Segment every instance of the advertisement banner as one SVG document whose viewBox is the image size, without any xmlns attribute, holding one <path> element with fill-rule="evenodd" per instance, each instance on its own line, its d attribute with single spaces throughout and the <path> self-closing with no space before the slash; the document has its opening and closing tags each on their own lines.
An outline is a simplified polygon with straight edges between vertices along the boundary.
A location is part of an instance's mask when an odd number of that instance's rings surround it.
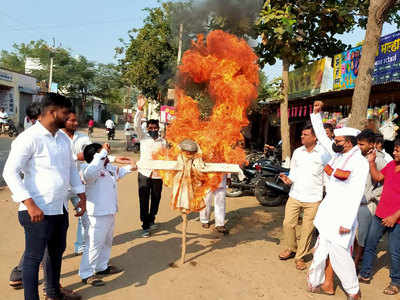
<svg viewBox="0 0 400 300">
<path fill-rule="evenodd" d="M 394 33 L 381 37 L 377 54 L 378 52 L 375 62 L 375 67 L 373 75 L 373 84 L 380 84 L 393 81 L 400 81 L 400 31 Z"/>
<path fill-rule="evenodd" d="M 315 95 L 332 89 L 332 77 L 331 58 L 324 58 L 289 72 L 289 99 L 293 99 L 301 97 L 305 97 Z"/>
<path fill-rule="evenodd" d="M 160 121 L 163 123 L 170 123 L 175 117 L 175 111 L 176 111 L 175 107 L 171 106 L 169 106 L 163 105 L 165 106 L 161 106 L 160 111 Z"/>
<path fill-rule="evenodd" d="M 334 73 L 334 81 L 333 86 L 334 90 L 350 89 L 354 88 L 355 84 L 355 80 L 358 75 L 358 72 L 361 55 L 361 46 L 354 48 L 334 56 L 334 67 L 333 65 Z"/>
</svg>

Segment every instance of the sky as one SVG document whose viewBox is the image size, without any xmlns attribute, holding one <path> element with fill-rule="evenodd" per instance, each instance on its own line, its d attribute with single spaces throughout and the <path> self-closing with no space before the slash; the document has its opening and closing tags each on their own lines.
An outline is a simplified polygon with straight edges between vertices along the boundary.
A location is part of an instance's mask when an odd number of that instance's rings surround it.
<svg viewBox="0 0 400 300">
<path fill-rule="evenodd" d="M 159 5 L 158 0 L 73 0 L 65 1 L 43 0 L 20 0 L 16 1 L 4 1 L 0 7 L 0 50 L 11 50 L 14 43 L 26 43 L 32 40 L 43 39 L 51 44 L 54 38 L 58 45 L 71 49 L 73 54 L 85 55 L 89 60 L 104 63 L 116 62 L 114 56 L 116 47 L 120 46 L 119 38 L 127 38 L 127 32 L 133 28 L 140 28 L 146 15 L 143 9 L 147 7 L 155 7 Z M 345 43 L 354 45 L 358 42 L 363 40 L 365 33 L 362 29 L 356 29 L 352 33 L 341 36 Z M 268 78 L 272 79 L 280 75 L 282 66 L 279 61 L 273 66 L 268 66 L 263 69 Z M 383 35 L 399 30 L 394 26 L 385 23 L 383 31 Z"/>
</svg>

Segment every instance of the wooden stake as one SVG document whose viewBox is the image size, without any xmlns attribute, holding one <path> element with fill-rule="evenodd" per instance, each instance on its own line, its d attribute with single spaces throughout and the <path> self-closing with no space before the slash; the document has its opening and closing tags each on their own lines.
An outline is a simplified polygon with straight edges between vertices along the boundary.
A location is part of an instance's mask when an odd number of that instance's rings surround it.
<svg viewBox="0 0 400 300">
<path fill-rule="evenodd" d="M 182 213 L 182 217 L 183 221 L 182 228 L 182 247 L 181 260 L 181 264 L 182 266 L 185 262 L 186 246 L 186 239 L 187 221 L 187 214 L 183 212 Z"/>
</svg>

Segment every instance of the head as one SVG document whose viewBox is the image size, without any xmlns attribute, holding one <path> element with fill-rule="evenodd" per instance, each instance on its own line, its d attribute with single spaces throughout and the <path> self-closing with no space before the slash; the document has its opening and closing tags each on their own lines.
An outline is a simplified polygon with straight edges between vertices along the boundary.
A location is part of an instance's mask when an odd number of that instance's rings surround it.
<svg viewBox="0 0 400 300">
<path fill-rule="evenodd" d="M 102 148 L 102 145 L 98 143 L 93 143 L 91 144 L 90 144 L 85 147 L 83 152 L 84 158 L 87 163 L 91 163 L 93 159 L 95 154 L 100 152 Z"/>
<path fill-rule="evenodd" d="M 368 129 L 364 129 L 357 137 L 357 144 L 361 151 L 364 156 L 368 154 L 369 151 L 375 148 L 375 139 L 376 135 L 375 134 L 372 130 Z"/>
<path fill-rule="evenodd" d="M 159 135 L 159 121 L 154 119 L 151 119 L 147 121 L 147 130 L 148 134 L 154 139 L 157 139 Z"/>
<path fill-rule="evenodd" d="M 369 129 L 373 131 L 373 132 L 377 132 L 378 124 L 378 120 L 375 118 L 370 118 L 372 119 L 367 119 L 366 125 L 366 129 Z"/>
<path fill-rule="evenodd" d="M 356 145 L 357 145 L 357 138 L 354 136 L 335 136 L 333 145 L 332 146 L 333 151 L 337 153 L 345 153 L 349 151 Z"/>
<path fill-rule="evenodd" d="M 308 124 L 303 128 L 302 132 L 301 137 L 302 146 L 303 144 L 306 148 L 310 147 L 315 146 L 317 139 L 314 132 L 313 127 L 309 124 Z"/>
<path fill-rule="evenodd" d="M 328 123 L 324 123 L 324 128 L 326 133 L 330 140 L 331 138 L 331 141 L 334 137 L 334 129 L 333 125 Z"/>
<path fill-rule="evenodd" d="M 0 112 L 4 112 L 6 110 L 2 107 L 0 107 Z"/>
<path fill-rule="evenodd" d="M 41 104 L 41 121 L 51 124 L 57 128 L 64 128 L 67 118 L 68 120 L 69 113 L 72 107 L 71 101 L 65 97 L 59 94 L 53 93 L 46 93 L 42 99 Z"/>
<path fill-rule="evenodd" d="M 394 146 L 393 157 L 396 163 L 399 164 L 400 162 L 400 137 L 397 137 L 394 143 Z"/>
<path fill-rule="evenodd" d="M 68 115 L 68 117 L 65 123 L 65 129 L 70 132 L 75 132 L 77 129 L 79 124 L 77 119 L 76 112 L 73 110 L 71 110 Z"/>
<path fill-rule="evenodd" d="M 380 151 L 383 151 L 384 147 L 384 138 L 382 134 L 376 134 L 375 139 L 375 148 Z"/>
<path fill-rule="evenodd" d="M 34 124 L 39 117 L 41 113 L 41 104 L 38 102 L 34 102 L 29 105 L 26 110 L 26 114 L 29 119 Z"/>
</svg>

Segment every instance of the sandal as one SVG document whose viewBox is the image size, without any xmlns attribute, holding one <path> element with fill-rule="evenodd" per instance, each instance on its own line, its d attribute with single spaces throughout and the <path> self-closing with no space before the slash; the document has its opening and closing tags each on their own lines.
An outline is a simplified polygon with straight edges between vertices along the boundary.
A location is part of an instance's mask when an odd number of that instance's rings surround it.
<svg viewBox="0 0 400 300">
<path fill-rule="evenodd" d="M 89 284 L 95 287 L 103 286 L 105 285 L 104 281 L 100 279 L 95 275 L 94 275 L 82 280 L 82 283 Z"/>
<path fill-rule="evenodd" d="M 399 287 L 395 285 L 391 284 L 389 284 L 383 291 L 384 294 L 389 295 L 395 295 L 399 293 Z"/>
<path fill-rule="evenodd" d="M 358 279 L 360 283 L 369 284 L 371 283 L 371 278 L 366 278 L 359 275 L 358 278 Z"/>
<path fill-rule="evenodd" d="M 309 289 L 309 292 L 316 294 L 325 295 L 332 296 L 336 294 L 334 293 L 323 290 L 320 286 L 314 289 Z"/>
<path fill-rule="evenodd" d="M 215 229 L 216 232 L 221 233 L 225 235 L 228 235 L 229 234 L 229 230 L 224 227 L 226 226 L 216 226 Z"/>
<path fill-rule="evenodd" d="M 287 249 L 283 251 L 283 252 L 279 254 L 279 259 L 282 260 L 287 260 L 293 258 L 294 258 L 296 253 L 290 250 L 291 249 Z"/>
<path fill-rule="evenodd" d="M 22 280 L 18 280 L 20 281 L 9 281 L 9 284 L 12 288 L 17 289 L 22 289 L 23 287 L 23 285 Z"/>
<path fill-rule="evenodd" d="M 119 273 L 123 271 L 123 269 L 110 265 L 106 269 L 102 271 L 96 272 L 96 275 L 108 275 L 115 274 Z"/>
<path fill-rule="evenodd" d="M 208 223 L 202 223 L 202 228 L 207 229 L 211 228 L 210 227 L 210 224 Z"/>
</svg>

